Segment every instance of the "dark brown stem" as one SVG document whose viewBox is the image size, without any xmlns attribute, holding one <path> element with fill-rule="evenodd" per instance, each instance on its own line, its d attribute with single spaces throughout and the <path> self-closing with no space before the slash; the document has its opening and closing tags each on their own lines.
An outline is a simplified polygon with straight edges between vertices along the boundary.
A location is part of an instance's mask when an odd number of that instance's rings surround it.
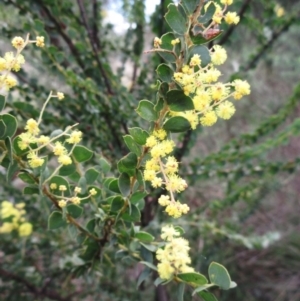
<svg viewBox="0 0 300 301">
<path fill-rule="evenodd" d="M 56 18 L 52 15 L 50 11 L 44 4 L 41 0 L 37 0 L 37 2 L 43 9 L 45 13 L 55 26 L 57 30 L 60 34 L 64 40 L 67 44 L 70 50 L 71 51 L 82 70 L 84 70 L 84 64 L 80 57 L 80 55 L 78 51 L 70 38 L 64 31 L 61 25 Z"/>
<path fill-rule="evenodd" d="M 271 48 L 275 41 L 280 37 L 282 33 L 288 30 L 289 28 L 297 19 L 296 17 L 293 17 L 289 20 L 288 20 L 286 24 L 278 31 L 272 34 L 272 36 L 270 40 L 264 45 L 262 47 L 260 50 L 252 59 L 248 64 L 246 67 L 241 68 L 241 71 L 246 72 L 251 69 L 255 67 L 260 59 L 265 53 L 269 48 Z"/>
<path fill-rule="evenodd" d="M 27 288 L 29 292 L 38 297 L 48 298 L 53 300 L 62 301 L 72 301 L 71 297 L 70 296 L 66 297 L 63 297 L 57 292 L 52 289 L 48 291 L 45 287 L 41 289 L 40 289 L 27 280 L 23 278 L 19 275 L 15 274 L 1 268 L 0 269 L 0 276 L 4 279 L 8 279 L 13 280 L 22 284 Z"/>
<path fill-rule="evenodd" d="M 95 39 L 94 33 L 89 26 L 87 19 L 86 13 L 82 0 L 77 0 L 83 24 L 87 32 L 91 46 L 93 50 L 94 56 L 102 76 L 104 80 L 105 84 L 108 94 L 112 95 L 114 94 L 111 87 L 109 80 L 100 60 L 98 54 L 100 50 Z"/>
</svg>

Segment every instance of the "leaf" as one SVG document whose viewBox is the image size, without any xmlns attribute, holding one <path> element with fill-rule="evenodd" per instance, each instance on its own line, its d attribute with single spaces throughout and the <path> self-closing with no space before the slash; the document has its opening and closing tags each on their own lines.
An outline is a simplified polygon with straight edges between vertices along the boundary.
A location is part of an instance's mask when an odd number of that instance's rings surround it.
<svg viewBox="0 0 300 301">
<path fill-rule="evenodd" d="M 34 180 L 33 176 L 32 176 L 27 172 L 20 172 L 18 175 L 19 178 L 24 182 L 30 184 L 35 184 L 35 180 Z"/>
<path fill-rule="evenodd" d="M 208 270 L 210 281 L 221 288 L 225 290 L 227 290 L 230 288 L 231 284 L 231 280 L 228 272 L 226 268 L 220 264 L 216 263 L 217 262 L 212 262 L 210 265 Z"/>
<path fill-rule="evenodd" d="M 211 287 L 215 285 L 216 284 L 205 284 L 207 285 L 203 285 L 198 287 L 193 291 L 192 295 L 196 295 L 195 294 L 203 291 L 206 290 Z"/>
<path fill-rule="evenodd" d="M 163 126 L 163 127 L 166 131 L 175 132 L 173 133 L 183 132 L 188 130 L 191 128 L 190 124 L 188 120 L 181 116 L 174 116 L 176 117 L 172 117 L 165 122 Z"/>
<path fill-rule="evenodd" d="M 126 173 L 122 173 L 119 177 L 118 184 L 121 194 L 125 197 L 127 197 L 130 193 L 131 188 L 130 186 L 131 184 L 129 175 Z"/>
<path fill-rule="evenodd" d="M 141 242 L 139 243 L 145 248 L 151 252 L 156 252 L 158 248 L 154 245 L 148 244 Z"/>
<path fill-rule="evenodd" d="M 157 271 L 157 267 L 151 263 L 149 262 L 144 261 L 140 261 L 141 264 L 145 265 L 151 269 Z"/>
<path fill-rule="evenodd" d="M 139 191 L 135 192 L 132 196 L 131 195 L 130 202 L 135 205 L 142 199 L 144 199 L 145 195 L 146 197 L 148 193 Z"/>
<path fill-rule="evenodd" d="M 8 183 L 11 182 L 11 181 L 16 174 L 16 173 L 19 169 L 19 167 L 18 162 L 14 161 L 15 162 L 10 163 L 7 170 L 6 179 Z"/>
<path fill-rule="evenodd" d="M 63 218 L 62 213 L 58 211 L 53 211 L 49 217 L 48 222 L 48 229 L 51 230 L 57 229 L 61 227 L 63 227 L 67 225 L 67 223 Z"/>
<path fill-rule="evenodd" d="M 85 172 L 85 176 L 84 176 L 86 180 L 87 185 L 90 185 L 94 183 L 97 179 L 100 174 L 95 168 L 91 168 L 89 169 Z"/>
<path fill-rule="evenodd" d="M 161 37 L 162 45 L 161 43 L 161 48 L 164 49 L 168 50 L 173 53 L 163 52 L 158 52 L 158 53 L 162 58 L 168 62 L 172 63 L 176 61 L 176 56 L 174 52 L 171 50 L 173 50 L 173 46 L 171 43 L 171 41 L 175 39 L 175 37 L 173 33 L 169 32 L 170 33 L 167 33 L 162 36 Z"/>
<path fill-rule="evenodd" d="M 154 284 L 156 287 L 162 284 L 163 285 L 165 281 L 166 283 L 166 280 L 164 279 L 162 279 L 159 277 L 155 279 L 157 280 L 154 281 Z"/>
<path fill-rule="evenodd" d="M 34 187 L 28 186 L 29 187 L 25 187 L 23 190 L 23 194 L 26 195 L 32 195 L 36 194 L 39 195 L 39 189 L 38 187 Z"/>
<path fill-rule="evenodd" d="M 77 186 L 81 188 L 81 192 L 82 194 L 86 193 L 87 189 L 87 182 L 85 177 L 83 175 L 81 178 L 80 176 L 79 182 L 78 180 Z"/>
<path fill-rule="evenodd" d="M 81 216 L 83 212 L 83 208 L 77 205 L 73 204 L 69 204 L 68 206 L 67 204 L 67 211 L 73 218 L 77 218 Z"/>
<path fill-rule="evenodd" d="M 160 64 L 157 68 L 156 71 L 159 78 L 164 82 L 171 82 L 173 80 L 173 76 L 174 72 L 168 65 L 164 64 Z"/>
<path fill-rule="evenodd" d="M 2 114 L 4 115 L 0 115 L 0 120 L 2 119 L 6 127 L 6 130 L 4 136 L 2 136 L 2 138 L 11 137 L 11 138 L 15 135 L 17 128 L 17 119 L 13 116 L 9 114 Z"/>
<path fill-rule="evenodd" d="M 178 284 L 177 295 L 177 300 L 180 301 L 184 301 L 184 297 L 185 283 L 180 283 Z"/>
<path fill-rule="evenodd" d="M 124 221 L 131 222 L 139 222 L 141 217 L 141 214 L 139 210 L 135 205 L 131 205 L 131 212 L 129 211 L 129 207 L 121 216 L 121 217 Z"/>
<path fill-rule="evenodd" d="M 92 158 L 93 154 L 93 152 L 87 148 L 83 146 L 79 145 L 76 145 L 74 149 L 72 154 L 77 162 L 81 163 L 82 162 L 87 161 Z"/>
<path fill-rule="evenodd" d="M 234 288 L 237 287 L 237 283 L 233 281 L 231 281 L 230 286 L 230 288 Z"/>
<path fill-rule="evenodd" d="M 218 301 L 216 297 L 211 293 L 206 291 L 200 291 L 202 292 L 198 292 L 198 296 L 199 296 L 205 301 Z"/>
<path fill-rule="evenodd" d="M 90 260 L 94 259 L 94 257 L 98 254 L 99 250 L 99 245 L 97 241 L 93 240 L 87 240 L 89 241 L 85 241 L 85 243 L 87 246 L 84 252 L 80 257 L 81 258 L 86 261 L 90 261 Z"/>
<path fill-rule="evenodd" d="M 5 96 L 0 94 L 0 112 L 4 109 L 6 101 L 6 100 Z"/>
<path fill-rule="evenodd" d="M 216 9 L 216 5 L 215 7 L 214 3 L 210 3 L 207 8 L 203 16 L 198 17 L 198 22 L 204 24 L 210 21 L 215 13 Z"/>
<path fill-rule="evenodd" d="M 142 152 L 141 149 L 141 147 L 135 142 L 133 137 L 129 135 L 125 135 L 124 137 L 123 135 L 123 138 L 125 142 L 125 143 L 130 151 L 134 153 L 138 156 L 140 156 Z"/>
<path fill-rule="evenodd" d="M 199 273 L 194 273 L 190 272 L 192 273 L 182 273 L 177 275 L 178 278 L 185 282 L 193 285 L 194 286 L 198 286 L 207 284 L 208 282 L 207 278 L 203 275 Z"/>
<path fill-rule="evenodd" d="M 211 61 L 211 57 L 208 48 L 202 45 L 195 45 L 189 48 L 189 61 L 194 54 L 199 54 L 201 59 L 201 66 L 204 67 L 210 63 Z"/>
<path fill-rule="evenodd" d="M 130 128 L 128 129 L 135 142 L 139 144 L 139 145 L 143 145 L 146 144 L 146 141 L 149 136 L 148 132 L 145 131 L 140 128 L 136 127 L 132 128 Z"/>
<path fill-rule="evenodd" d="M 77 230 L 76 226 L 72 224 L 68 224 L 68 232 L 70 236 L 71 239 L 76 239 L 78 233 Z"/>
<path fill-rule="evenodd" d="M 64 178 L 60 176 L 56 176 L 52 177 L 50 181 L 49 186 L 53 183 L 55 183 L 59 189 L 60 184 L 61 185 L 63 185 L 67 187 L 67 190 L 63 192 L 65 196 L 69 196 L 70 195 L 70 191 L 69 182 Z"/>
<path fill-rule="evenodd" d="M 96 220 L 95 218 L 90 220 L 89 220 L 87 224 L 86 225 L 86 229 L 91 233 L 93 233 L 96 225 Z"/>
<path fill-rule="evenodd" d="M 118 196 L 114 198 L 111 204 L 111 206 L 110 210 L 113 212 L 117 212 L 123 208 L 125 203 L 123 198 L 119 196 Z"/>
<path fill-rule="evenodd" d="M 153 235 L 152 237 L 152 235 L 148 233 L 143 231 L 138 231 L 140 232 L 135 233 L 134 237 L 141 241 L 145 242 L 149 242 L 148 243 L 153 241 L 155 239 Z"/>
<path fill-rule="evenodd" d="M 109 183 L 108 188 L 108 189 L 116 193 L 120 193 L 120 191 L 118 183 L 118 179 L 114 179 Z"/>
<path fill-rule="evenodd" d="M 10 162 L 12 163 L 14 161 L 13 158 L 13 149 L 12 142 L 10 137 L 6 137 L 5 141 L 5 145 L 7 149 L 8 154 Z"/>
<path fill-rule="evenodd" d="M 5 137 L 6 130 L 6 126 L 3 120 L 0 120 L 0 139 L 3 137 Z"/>
<path fill-rule="evenodd" d="M 18 136 L 14 138 L 13 143 L 13 147 L 14 151 L 16 154 L 16 155 L 21 157 L 23 155 L 27 152 L 26 148 L 25 150 L 22 150 L 19 148 L 18 141 L 20 141 L 20 139 Z"/>
<path fill-rule="evenodd" d="M 174 31 L 179 34 L 184 35 L 184 34 L 186 31 L 186 22 L 184 18 L 177 9 L 176 5 L 172 4 L 169 4 L 168 7 L 168 11 L 165 16 L 165 19 L 169 25 L 172 29 Z"/>
<path fill-rule="evenodd" d="M 183 228 L 179 226 L 175 226 L 174 229 L 181 234 L 179 235 L 182 236 L 185 232 Z"/>
<path fill-rule="evenodd" d="M 60 129 L 56 129 L 58 130 L 53 130 L 55 131 L 51 132 L 50 137 L 51 139 L 56 137 L 62 134 L 64 132 Z"/>
<path fill-rule="evenodd" d="M 139 103 L 138 107 L 136 110 L 137 113 L 144 119 L 148 121 L 155 121 L 157 118 L 157 114 L 155 110 L 154 109 L 154 104 L 147 100 L 141 100 Z"/>
<path fill-rule="evenodd" d="M 169 84 L 166 82 L 162 82 L 159 87 L 159 92 L 163 98 L 164 97 L 165 97 L 167 93 L 169 90 Z M 163 107 L 164 102 L 159 100 L 155 106 L 159 108 L 155 108 L 157 112 L 158 111 L 159 112 Z"/>
<path fill-rule="evenodd" d="M 191 15 L 195 10 L 196 8 L 199 4 L 199 0 L 183 0 L 181 1 L 182 5 L 187 12 L 187 13 Z"/>
<path fill-rule="evenodd" d="M 132 176 L 135 174 L 135 170 L 137 165 L 137 155 L 131 152 L 120 160 L 117 165 L 118 167 L 119 172 L 122 173 L 126 172 L 127 173 L 131 176 Z"/>
<path fill-rule="evenodd" d="M 141 284 L 148 278 L 151 272 L 151 269 L 147 267 L 145 267 L 145 268 L 141 274 L 139 276 L 137 282 L 137 287 L 136 285 L 137 289 L 138 289 Z"/>
<path fill-rule="evenodd" d="M 137 175 L 137 180 L 139 185 L 143 187 L 143 190 L 145 190 L 145 182 L 143 176 L 143 174 L 141 170 L 138 170 Z"/>
<path fill-rule="evenodd" d="M 189 96 L 185 95 L 183 91 L 181 90 L 169 90 L 166 95 L 166 99 L 167 103 L 172 111 L 180 112 L 194 109 L 194 105 L 192 100 Z"/>
<path fill-rule="evenodd" d="M 62 166 L 59 170 L 59 175 L 64 176 L 69 176 L 76 172 L 76 165 L 73 163 L 68 165 Z"/>
<path fill-rule="evenodd" d="M 104 158 L 103 157 L 99 160 L 101 161 L 99 162 L 102 169 L 103 173 L 105 173 L 109 172 L 111 168 L 111 164 Z"/>
</svg>

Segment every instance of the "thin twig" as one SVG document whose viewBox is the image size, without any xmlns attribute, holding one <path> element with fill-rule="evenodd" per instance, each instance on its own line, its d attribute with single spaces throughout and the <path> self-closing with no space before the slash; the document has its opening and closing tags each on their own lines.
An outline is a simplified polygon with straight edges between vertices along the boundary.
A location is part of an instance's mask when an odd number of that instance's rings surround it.
<svg viewBox="0 0 300 301">
<path fill-rule="evenodd" d="M 99 58 L 98 53 L 101 50 L 97 48 L 97 44 L 94 39 L 94 35 L 93 32 L 89 26 L 87 20 L 87 18 L 84 6 L 82 2 L 82 0 L 77 0 L 81 16 L 82 21 L 87 32 L 89 39 L 90 43 L 92 47 L 95 58 L 101 74 L 104 80 L 105 84 L 108 94 L 112 95 L 114 94 L 111 87 L 110 83 L 105 71 Z"/>
<path fill-rule="evenodd" d="M 280 37 L 282 33 L 288 30 L 291 25 L 295 22 L 296 22 L 297 18 L 295 17 L 293 17 L 278 31 L 274 33 L 273 34 L 270 40 L 264 45 L 262 47 L 260 50 L 252 59 L 248 64 L 246 67 L 242 67 L 240 70 L 244 72 L 246 72 L 251 69 L 255 67 L 260 59 L 265 53 L 269 48 L 271 48 L 275 41 Z"/>
<path fill-rule="evenodd" d="M 54 24 L 57 30 L 60 34 L 69 47 L 70 50 L 74 56 L 82 70 L 84 70 L 84 64 L 80 57 L 80 55 L 78 51 L 73 43 L 71 39 L 64 31 L 61 25 L 55 17 L 51 14 L 50 10 L 46 7 L 42 1 L 38 0 L 37 1 L 37 3 L 41 6 L 48 17 Z"/>
</svg>

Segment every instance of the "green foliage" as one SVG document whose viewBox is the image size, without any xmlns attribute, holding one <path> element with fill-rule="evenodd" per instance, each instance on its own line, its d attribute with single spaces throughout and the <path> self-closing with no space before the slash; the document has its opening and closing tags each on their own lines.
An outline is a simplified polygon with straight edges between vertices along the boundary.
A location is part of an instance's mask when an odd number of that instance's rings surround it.
<svg viewBox="0 0 300 301">
<path fill-rule="evenodd" d="M 1 200 L 9 199 L 13 204 L 26 203 L 26 220 L 33 224 L 33 236 L 20 239 L 15 230 L 10 233 L 0 233 L 1 243 L 5 257 L 0 269 L 0 276 L 3 282 L 1 296 L 9 301 L 28 300 L 35 298 L 70 300 L 78 293 L 78 299 L 99 298 L 106 300 L 155 300 L 160 289 L 170 300 L 184 300 L 192 287 L 196 295 L 205 301 L 241 299 L 241 290 L 253 292 L 242 284 L 234 291 L 235 285 L 225 267 L 213 261 L 225 262 L 234 279 L 240 280 L 234 261 L 226 262 L 242 249 L 244 254 L 250 248 L 258 250 L 282 238 L 264 230 L 259 237 L 247 222 L 245 227 L 240 226 L 258 211 L 260 204 L 267 200 L 266 186 L 286 174 L 296 175 L 300 160 L 297 152 L 292 158 L 276 160 L 274 153 L 300 135 L 299 118 L 293 114 L 297 109 L 300 90 L 299 84 L 288 101 L 260 106 L 254 103 L 250 110 L 237 103 L 237 111 L 256 111 L 258 115 L 270 105 L 270 114 L 255 122 L 250 133 L 237 124 L 234 129 L 235 120 L 228 126 L 231 138 L 223 146 L 223 126 L 206 134 L 205 130 L 197 130 L 191 133 L 191 123 L 187 118 L 170 114 L 168 110 L 178 113 L 195 110 L 194 102 L 174 79 L 174 72 L 180 72 L 196 53 L 201 56 L 201 69 L 212 63 L 209 49 L 215 41 L 223 43 L 223 36 L 237 49 L 235 43 L 253 50 L 254 41 L 258 41 L 257 54 L 252 56 L 246 65 L 246 58 L 236 57 L 239 72 L 231 75 L 232 79 L 246 78 L 242 71 L 255 67 L 271 43 L 297 21 L 295 15 L 287 9 L 284 17 L 274 17 L 275 1 L 247 4 L 244 11 L 238 1 L 229 10 L 241 12 L 241 33 L 226 25 L 212 27 L 205 32 L 215 12 L 215 6 L 211 4 L 206 11 L 201 7 L 195 20 L 191 18 L 200 5 L 197 0 L 182 0 L 178 6 L 163 0 L 156 12 L 157 21 L 166 18 L 169 28 L 160 33 L 161 43 L 158 49 L 151 50 L 160 55 L 144 64 L 143 50 L 149 48 L 144 33 L 148 28 L 144 2 L 136 0 L 123 1 L 123 12 L 130 24 L 124 39 L 113 32 L 112 27 L 103 20 L 107 7 L 104 1 L 83 2 L 33 1 L 7 1 L 0 4 L 1 16 L 9 26 L 2 28 L 2 34 L 11 39 L 14 35 L 29 32 L 33 40 L 37 34 L 45 36 L 46 47 L 39 52 L 28 47 L 23 52 L 30 67 L 16 73 L 20 83 L 16 92 L 7 96 L 0 95 L 0 153 L 1 175 Z M 159 287 L 155 291 L 152 285 L 153 271 L 157 271 L 155 252 L 165 246 L 158 237 L 161 224 L 171 222 L 157 205 L 163 189 L 153 189 L 144 178 L 145 162 L 151 158 L 151 147 L 145 145 L 153 131 L 161 128 L 167 131 L 167 138 L 175 140 L 177 147 L 175 153 L 183 174 L 192 192 L 187 192 L 182 199 L 191 204 L 191 214 L 181 220 L 183 228 L 174 224 L 174 229 L 190 240 L 195 272 L 175 274 L 168 280 L 157 278 L 154 283 Z M 42 118 L 40 130 L 51 138 L 53 145 L 38 152 L 45 161 L 37 168 L 28 165 L 28 149 L 21 149 L 19 135 L 24 132 L 25 120 Z M 60 141 L 73 161 L 67 165 L 59 164 L 55 155 L 51 153 L 54 143 Z M 39 111 L 50 90 L 61 90 L 68 94 L 63 104 L 53 99 L 41 116 Z M 75 123 L 83 133 L 83 141 L 72 145 L 64 141 L 71 135 L 66 128 Z M 132 82 L 128 90 L 121 82 L 127 62 L 133 62 Z M 79 292 L 70 279 L 77 279 L 89 287 Z M 258 35 L 247 39 L 248 27 Z M 115 64 L 119 56 L 121 63 L 117 73 Z M 196 245 L 205 245 L 200 256 Z M 224 73 L 230 76 L 231 69 L 225 65 Z M 35 142 L 29 145 L 35 150 L 39 145 Z M 173 46 L 171 41 L 178 38 L 180 42 Z M 271 39 L 267 38 L 266 29 L 271 31 Z M 159 80 L 155 86 L 155 70 Z M 246 124 L 252 121 L 244 115 Z M 143 271 L 137 263 L 145 265 Z M 1 228 L 6 219 L 0 221 Z"/>
</svg>

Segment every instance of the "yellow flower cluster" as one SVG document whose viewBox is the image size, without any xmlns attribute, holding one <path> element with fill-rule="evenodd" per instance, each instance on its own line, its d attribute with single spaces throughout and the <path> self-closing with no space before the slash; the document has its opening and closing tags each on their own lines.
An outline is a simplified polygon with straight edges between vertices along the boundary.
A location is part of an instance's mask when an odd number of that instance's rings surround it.
<svg viewBox="0 0 300 301">
<path fill-rule="evenodd" d="M 68 165 L 72 163 L 71 155 L 73 148 L 69 152 L 66 148 L 63 143 L 59 141 L 53 142 L 55 140 L 64 135 L 67 136 L 66 142 L 73 145 L 73 147 L 81 141 L 82 136 L 82 132 L 75 130 L 68 134 L 68 129 L 60 135 L 52 138 L 48 136 L 42 135 L 39 136 L 40 129 L 39 128 L 39 123 L 33 119 L 29 119 L 26 124 L 25 128 L 25 132 L 19 135 L 18 140 L 18 145 L 21 150 L 25 150 L 29 149 L 27 156 L 29 167 L 36 168 L 42 166 L 45 160 L 39 156 L 39 153 L 42 149 L 51 147 L 54 155 L 58 157 L 58 162 L 62 165 Z"/>
<path fill-rule="evenodd" d="M 210 51 L 211 59 L 211 63 L 204 67 L 201 67 L 201 57 L 197 54 L 192 57 L 189 64 L 184 66 L 181 71 L 174 73 L 174 79 L 182 88 L 185 94 L 192 98 L 195 110 L 193 110 L 182 112 L 171 112 L 171 116 L 184 116 L 190 123 L 192 129 L 195 129 L 199 123 L 204 126 L 211 126 L 217 122 L 218 117 L 222 119 L 230 119 L 235 112 L 235 106 L 228 100 L 231 96 L 236 100 L 238 100 L 244 96 L 250 94 L 250 86 L 246 81 L 236 80 L 231 83 L 224 84 L 218 81 L 221 74 L 221 72 L 215 67 L 222 64 L 227 60 L 227 54 L 224 48 L 216 44 Z"/>
<path fill-rule="evenodd" d="M 32 232 L 32 224 L 26 221 L 24 217 L 26 213 L 24 209 L 25 205 L 25 203 L 21 203 L 14 205 L 8 201 L 4 201 L 1 203 L 0 210 L 0 218 L 4 221 L 2 225 L 1 227 L 0 225 L 0 233 L 9 233 L 15 230 L 17 231 L 19 236 L 21 237 L 25 236 L 29 236 Z"/>
<path fill-rule="evenodd" d="M 240 20 L 240 17 L 235 13 L 237 12 L 227 12 L 225 15 L 225 12 L 227 8 L 227 6 L 232 4 L 233 2 L 233 0 L 223 0 L 219 1 L 224 5 L 224 8 L 223 8 L 218 4 L 213 1 L 209 1 L 205 6 L 206 11 L 208 7 L 211 3 L 212 4 L 214 5 L 216 9 L 214 14 L 212 18 L 212 22 L 213 21 L 211 25 L 212 26 L 216 24 L 220 24 L 222 22 L 223 18 L 227 24 L 233 24 L 237 25 Z"/>
<path fill-rule="evenodd" d="M 147 160 L 145 166 L 144 175 L 145 181 L 150 181 L 153 188 L 163 187 L 170 192 L 170 196 L 161 196 L 169 199 L 168 200 L 159 204 L 166 207 L 166 211 L 169 215 L 177 218 L 189 211 L 189 207 L 185 204 L 182 204 L 174 199 L 174 193 L 178 193 L 184 191 L 187 187 L 186 181 L 177 175 L 178 169 L 178 163 L 175 157 L 169 155 L 173 150 L 175 145 L 173 141 L 166 139 L 167 134 L 164 129 L 155 130 L 147 139 L 145 146 L 150 148 L 151 159 Z"/>
<path fill-rule="evenodd" d="M 13 87 L 17 85 L 17 81 L 14 77 L 10 75 L 10 72 L 13 71 L 18 72 L 21 68 L 25 61 L 24 57 L 21 53 L 21 52 L 28 43 L 33 43 L 38 41 L 30 41 L 27 36 L 26 42 L 22 37 L 14 37 L 12 41 L 12 46 L 18 50 L 15 54 L 12 52 L 6 52 L 4 56 L 5 57 L 0 57 L 0 90 L 3 89 L 7 91 L 8 90 Z M 40 39 L 44 39 L 44 37 L 37 37 Z"/>
<path fill-rule="evenodd" d="M 166 242 L 165 246 L 157 250 L 156 257 L 159 262 L 157 266 L 158 270 L 159 277 L 164 280 L 168 280 L 180 273 L 185 273 L 194 272 L 193 268 L 188 265 L 192 262 L 188 252 L 190 248 L 187 240 L 181 237 L 179 232 L 171 225 L 167 225 L 162 228 L 161 238 L 165 240 Z"/>
<path fill-rule="evenodd" d="M 61 195 L 58 195 L 52 194 L 59 199 L 60 199 L 58 202 L 59 207 L 63 208 L 64 207 L 69 203 L 72 203 L 76 205 L 79 205 L 81 201 L 89 198 L 89 197 L 97 195 L 97 193 L 96 189 L 93 188 L 89 190 L 89 195 L 85 197 L 78 197 L 78 193 L 79 195 L 82 191 L 82 189 L 81 188 L 76 186 L 74 189 L 74 191 L 73 196 L 69 197 L 65 197 L 64 194 L 65 191 L 67 191 L 67 187 L 64 185 L 59 185 L 58 187 L 57 183 L 53 182 L 49 184 L 49 186 L 52 191 L 58 190 L 61 191 Z"/>
</svg>

